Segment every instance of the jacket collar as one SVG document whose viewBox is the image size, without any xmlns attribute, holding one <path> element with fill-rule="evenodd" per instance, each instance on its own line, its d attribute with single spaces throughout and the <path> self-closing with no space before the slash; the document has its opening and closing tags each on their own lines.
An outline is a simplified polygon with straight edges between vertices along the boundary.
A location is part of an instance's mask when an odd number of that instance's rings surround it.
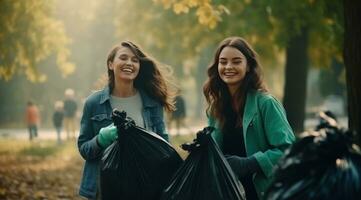
<svg viewBox="0 0 361 200">
<path fill-rule="evenodd" d="M 157 102 L 150 97 L 149 96 L 144 90 L 140 89 L 141 90 L 138 90 L 141 96 L 142 101 L 143 105 L 144 108 L 149 107 L 155 107 L 157 106 Z M 101 92 L 100 98 L 100 102 L 98 103 L 102 104 L 110 99 L 110 91 L 109 86 L 106 86 Z"/>
<path fill-rule="evenodd" d="M 109 86 L 106 86 L 101 92 L 100 98 L 100 102 L 98 103 L 102 104 L 110 99 L 110 91 Z"/>
<path fill-rule="evenodd" d="M 257 107 L 258 101 L 257 103 L 256 97 L 257 91 L 249 91 L 247 94 L 247 96 L 244 113 L 243 120 L 243 124 L 244 130 L 247 130 L 248 127 L 252 121 L 253 117 L 257 114 L 257 110 L 258 106 Z"/>
</svg>

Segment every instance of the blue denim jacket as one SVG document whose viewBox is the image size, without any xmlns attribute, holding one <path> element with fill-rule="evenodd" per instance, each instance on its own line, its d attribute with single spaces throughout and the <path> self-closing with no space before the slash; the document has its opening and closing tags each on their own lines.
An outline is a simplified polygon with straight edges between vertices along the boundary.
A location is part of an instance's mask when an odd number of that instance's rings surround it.
<svg viewBox="0 0 361 200">
<path fill-rule="evenodd" d="M 107 126 L 112 123 L 111 116 L 112 109 L 109 101 L 110 97 L 109 87 L 105 87 L 104 89 L 96 92 L 89 96 L 86 101 L 84 106 L 82 120 L 81 118 L 80 134 L 78 140 L 78 148 L 81 155 L 85 160 L 85 165 L 84 165 L 82 181 L 81 182 L 79 194 L 84 197 L 95 200 L 97 191 L 100 172 L 99 165 L 103 150 L 96 142 L 96 136 L 101 128 Z M 168 141 L 168 135 L 165 130 L 165 125 L 163 117 L 163 107 L 157 102 L 149 97 L 145 92 L 140 90 L 141 97 L 143 106 L 142 115 L 146 129 L 155 132 L 163 138 Z"/>
</svg>

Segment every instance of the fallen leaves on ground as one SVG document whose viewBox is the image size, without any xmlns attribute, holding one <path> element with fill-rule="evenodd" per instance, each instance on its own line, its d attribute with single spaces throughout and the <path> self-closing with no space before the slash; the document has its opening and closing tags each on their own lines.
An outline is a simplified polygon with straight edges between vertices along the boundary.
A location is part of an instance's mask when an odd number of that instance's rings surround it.
<svg viewBox="0 0 361 200">
<path fill-rule="evenodd" d="M 0 139 L 0 199 L 13 200 L 53 200 L 81 199 L 78 194 L 79 185 L 82 172 L 83 161 L 77 151 L 75 141 L 70 141 L 66 142 L 61 145 L 57 145 L 54 141 L 32 141 Z"/>
<path fill-rule="evenodd" d="M 65 142 L 58 146 L 55 141 L 50 141 L 38 140 L 32 141 L 9 139 L 0 139 L 0 200 L 72 200 L 83 199 L 78 194 L 79 185 L 82 173 L 83 161 L 78 152 L 75 140 Z M 187 155 L 187 152 L 180 149 L 179 145 L 186 142 L 191 142 L 194 137 L 192 134 L 185 136 L 177 136 L 171 138 L 172 144 L 184 159 Z"/>
</svg>

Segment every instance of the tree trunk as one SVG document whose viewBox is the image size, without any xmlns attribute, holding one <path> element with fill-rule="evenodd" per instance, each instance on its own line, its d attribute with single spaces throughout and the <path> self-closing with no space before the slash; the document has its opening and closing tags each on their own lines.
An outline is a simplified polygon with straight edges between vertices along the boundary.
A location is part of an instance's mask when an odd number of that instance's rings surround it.
<svg viewBox="0 0 361 200">
<path fill-rule="evenodd" d="M 351 130 L 356 131 L 357 135 L 356 137 L 356 141 L 361 147 L 361 89 L 360 85 L 361 69 L 361 28 L 360 24 L 361 18 L 361 1 L 344 0 L 344 11 L 345 23 L 344 46 L 344 61 L 346 68 L 347 95 L 348 99 L 348 106 L 349 128 Z"/>
<path fill-rule="evenodd" d="M 291 126 L 296 133 L 303 131 L 304 127 L 305 112 L 306 94 L 307 77 L 308 67 L 308 58 L 307 54 L 308 42 L 308 31 L 304 27 L 300 34 L 290 39 L 286 52 L 285 82 L 283 103 Z"/>
</svg>

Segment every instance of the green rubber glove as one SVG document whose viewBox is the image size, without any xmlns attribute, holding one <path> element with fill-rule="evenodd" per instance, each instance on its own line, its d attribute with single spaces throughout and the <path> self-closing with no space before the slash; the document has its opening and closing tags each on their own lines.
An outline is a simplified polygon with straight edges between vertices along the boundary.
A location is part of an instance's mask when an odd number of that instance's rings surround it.
<svg viewBox="0 0 361 200">
<path fill-rule="evenodd" d="M 102 148 L 105 148 L 109 146 L 112 142 L 118 138 L 117 128 L 115 127 L 113 123 L 108 126 L 100 129 L 99 133 L 97 137 L 97 140 L 99 144 Z"/>
</svg>

